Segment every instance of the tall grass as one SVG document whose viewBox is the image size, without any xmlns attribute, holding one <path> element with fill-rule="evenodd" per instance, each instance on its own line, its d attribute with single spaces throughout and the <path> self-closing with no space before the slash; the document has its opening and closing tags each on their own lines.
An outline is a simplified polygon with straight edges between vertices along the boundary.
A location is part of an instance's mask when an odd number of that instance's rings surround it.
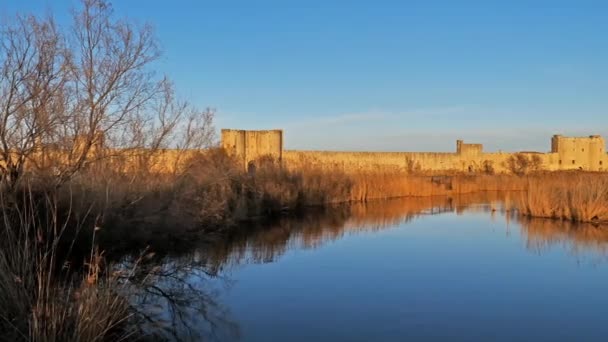
<svg viewBox="0 0 608 342">
<path fill-rule="evenodd" d="M 383 170 L 370 171 L 362 170 L 345 171 L 338 168 L 334 171 L 307 166 L 303 166 L 296 170 L 284 168 L 278 164 L 266 162 L 258 167 L 252 183 L 248 183 L 249 188 L 259 194 L 265 204 L 274 203 L 273 208 L 290 208 L 328 203 L 354 202 L 402 197 L 449 196 L 487 191 L 516 192 L 520 195 L 509 196 L 509 203 L 514 197 L 514 204 L 508 203 L 509 207 L 513 206 L 523 215 L 567 220 L 575 222 L 593 222 L 608 221 L 608 174 L 584 172 L 537 172 L 525 175 L 503 174 L 490 175 L 481 173 L 475 174 L 456 173 L 439 175 Z"/>
<path fill-rule="evenodd" d="M 334 203 L 353 202 L 412 196 L 418 197 L 427 196 L 440 196 L 471 193 L 483 191 L 520 191 L 525 190 L 526 183 L 525 178 L 511 175 L 462 174 L 456 173 L 440 175 L 431 175 L 393 170 L 378 170 L 374 171 L 360 170 L 348 171 L 338 168 L 334 170 L 312 166 L 303 166 L 296 169 L 283 167 L 277 162 L 267 160 L 257 164 L 254 175 L 250 178 L 253 182 L 247 183 L 247 187 L 258 194 L 263 198 L 270 198 L 287 208 L 291 208 L 301 205 L 321 205 L 327 203 Z"/>
<path fill-rule="evenodd" d="M 8 341 L 81 341 L 126 340 L 135 332 L 126 325 L 132 314 L 127 301 L 120 293 L 121 288 L 117 278 L 102 273 L 102 259 L 99 253 L 92 249 L 84 267 L 77 273 L 72 269 L 61 241 L 68 227 L 59 220 L 55 198 L 50 195 L 34 194 L 29 187 L 11 197 L 5 193 L 1 193 L 2 227 L 0 234 L 0 323 L 1 339 Z"/>
<path fill-rule="evenodd" d="M 528 216 L 561 219 L 576 222 L 593 222 L 608 221 L 608 175 L 597 173 L 555 173 L 529 178 L 526 186 L 528 191 L 522 194 L 517 206 L 521 213 Z"/>
<path fill-rule="evenodd" d="M 346 175 L 352 179 L 353 186 L 349 200 L 356 201 L 412 196 L 418 197 L 425 196 L 439 196 L 471 193 L 485 191 L 521 191 L 525 189 L 525 184 L 520 177 L 508 175 L 491 175 L 477 174 L 473 175 L 461 174 L 455 174 L 440 176 L 421 175 L 395 172 L 363 172 Z"/>
</svg>

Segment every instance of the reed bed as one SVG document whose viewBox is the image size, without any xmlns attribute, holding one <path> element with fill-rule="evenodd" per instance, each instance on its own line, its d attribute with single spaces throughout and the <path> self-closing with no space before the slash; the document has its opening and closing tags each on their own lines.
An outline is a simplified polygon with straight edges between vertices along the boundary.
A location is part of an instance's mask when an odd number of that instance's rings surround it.
<svg viewBox="0 0 608 342">
<path fill-rule="evenodd" d="M 608 174 L 572 172 L 564 173 L 541 173 L 522 176 L 501 174 L 429 174 L 394 171 L 334 171 L 309 167 L 292 170 L 274 160 L 262 159 L 247 171 L 220 149 L 194 155 L 184 162 L 187 168 L 178 174 L 155 174 L 144 166 L 121 173 L 112 168 L 92 167 L 82 171 L 61 188 L 44 188 L 44 178 L 25 178 L 24 182 L 31 185 L 18 192 L 0 191 L 3 224 L 0 254 L 0 329 L 9 340 L 71 341 L 84 340 L 116 340 L 132 338 L 137 333 L 132 322 L 136 314 L 128 304 L 128 290 L 120 278 L 106 272 L 115 258 L 128 252 L 136 253 L 147 246 L 157 252 L 167 251 L 204 237 L 211 231 L 227 229 L 240 220 L 271 216 L 308 207 L 402 197 L 412 197 L 412 208 L 426 207 L 434 196 L 456 196 L 482 192 L 510 192 L 508 208 L 517 208 L 521 214 L 580 222 L 608 222 Z M 356 219 L 355 211 L 349 215 Z"/>
<path fill-rule="evenodd" d="M 522 214 L 528 216 L 558 219 L 576 222 L 608 222 L 608 175 L 600 173 L 590 173 L 570 172 L 568 173 L 558 173 L 529 178 L 526 186 L 528 191 L 522 194 L 516 206 Z"/>
<path fill-rule="evenodd" d="M 432 176 L 428 175 L 392 172 L 362 172 L 347 175 L 352 178 L 353 187 L 349 198 L 353 201 L 364 201 L 369 200 L 412 196 L 416 197 L 427 196 L 441 196 L 471 193 L 485 191 L 520 191 L 525 190 L 525 184 L 521 178 L 509 175 L 460 174 L 438 175 Z"/>
<path fill-rule="evenodd" d="M 58 220 L 58 208 L 53 197 L 39 197 L 27 191 L 19 198 L 10 198 L 3 192 L 0 197 L 2 219 L 0 233 L 0 341 L 77 341 L 128 340 L 135 332 L 130 321 L 132 314 L 127 300 L 123 294 L 126 285 L 116 275 L 104 274 L 102 253 L 92 246 L 82 268 L 76 270 L 65 256 L 68 252 L 64 248 L 62 237 L 68 227 Z"/>
<path fill-rule="evenodd" d="M 346 171 L 338 169 L 334 171 L 303 166 L 297 170 L 289 170 L 275 163 L 268 163 L 258 168 L 259 172 L 255 174 L 252 188 L 266 198 L 276 202 L 276 207 L 288 209 L 303 206 L 331 203 L 356 202 L 403 197 L 451 196 L 482 192 L 510 192 L 505 204 L 510 209 L 516 209 L 525 216 L 549 218 L 581 222 L 608 222 L 608 174 L 595 172 L 536 172 L 524 175 L 504 174 L 464 173 L 430 174 L 385 170 L 370 171 L 356 170 Z"/>
</svg>

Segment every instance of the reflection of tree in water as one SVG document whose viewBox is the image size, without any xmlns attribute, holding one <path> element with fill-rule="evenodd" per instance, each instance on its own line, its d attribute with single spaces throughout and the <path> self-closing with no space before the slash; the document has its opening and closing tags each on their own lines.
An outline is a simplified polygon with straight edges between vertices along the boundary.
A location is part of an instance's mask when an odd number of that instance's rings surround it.
<svg viewBox="0 0 608 342">
<path fill-rule="evenodd" d="M 135 310 L 139 328 L 153 339 L 158 340 L 192 341 L 207 340 L 232 340 L 238 338 L 239 333 L 237 324 L 231 321 L 228 311 L 218 300 L 219 289 L 230 285 L 228 280 L 220 276 L 208 267 L 206 261 L 198 258 L 194 254 L 176 258 L 158 260 L 138 261 L 130 258 L 123 261 L 120 268 L 124 270 L 133 270 L 129 276 L 129 281 L 132 285 L 128 295 Z"/>
<path fill-rule="evenodd" d="M 565 246 L 574 254 L 578 255 L 591 252 L 604 257 L 608 257 L 608 226 L 601 226 L 589 224 L 547 219 L 521 217 L 512 215 L 521 227 L 522 235 L 525 239 L 527 248 L 539 254 L 550 249 L 553 246 Z"/>
<path fill-rule="evenodd" d="M 238 326 L 230 320 L 229 312 L 221 305 L 219 296 L 221 289 L 230 285 L 228 280 L 220 276 L 225 268 L 246 263 L 263 263 L 275 261 L 290 249 L 315 248 L 349 234 L 389 229 L 411 221 L 420 216 L 448 212 L 487 211 L 489 202 L 492 207 L 500 205 L 503 195 L 496 193 L 486 193 L 451 197 L 426 197 L 389 200 L 338 206 L 328 209 L 313 210 L 293 218 L 282 218 L 272 222 L 251 223 L 210 243 L 205 244 L 193 251 L 182 251 L 182 255 L 154 259 L 138 265 L 132 283 L 136 284 L 132 302 L 142 317 L 142 327 L 164 339 L 183 340 L 199 340 L 204 339 L 233 340 L 239 337 Z M 122 269 L 132 269 L 134 261 L 128 259 Z"/>
</svg>

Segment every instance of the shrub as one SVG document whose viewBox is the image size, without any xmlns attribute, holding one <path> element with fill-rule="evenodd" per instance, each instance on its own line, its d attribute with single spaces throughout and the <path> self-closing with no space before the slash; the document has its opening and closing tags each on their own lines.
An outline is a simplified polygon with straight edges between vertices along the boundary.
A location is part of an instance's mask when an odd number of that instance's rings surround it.
<svg viewBox="0 0 608 342">
<path fill-rule="evenodd" d="M 506 168 L 514 174 L 519 175 L 525 175 L 537 171 L 541 170 L 542 166 L 542 161 L 541 157 L 535 154 L 529 155 L 522 153 L 516 153 L 510 157 L 506 162 Z"/>
</svg>

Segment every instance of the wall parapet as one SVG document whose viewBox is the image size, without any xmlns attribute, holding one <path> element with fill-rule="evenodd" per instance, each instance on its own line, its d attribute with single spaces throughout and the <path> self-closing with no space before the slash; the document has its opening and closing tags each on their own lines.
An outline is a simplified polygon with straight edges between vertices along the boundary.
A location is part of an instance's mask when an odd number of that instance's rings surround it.
<svg viewBox="0 0 608 342">
<path fill-rule="evenodd" d="M 604 139 L 598 135 L 590 135 L 586 137 L 566 137 L 559 135 L 554 135 L 551 140 L 551 152 L 546 153 L 530 151 L 520 152 L 484 152 L 482 144 L 465 143 L 457 139 L 455 152 L 366 152 L 283 150 L 283 130 L 257 131 L 233 130 L 222 130 L 222 147 L 230 154 L 241 160 L 245 166 L 264 156 L 270 156 L 281 161 L 287 168 L 297 168 L 313 166 L 323 168 L 339 168 L 345 170 L 393 170 L 404 171 L 421 170 L 432 171 L 497 172 L 504 173 L 511 172 L 512 164 L 516 159 L 533 161 L 536 167 L 545 170 L 574 170 L 605 171 L 608 163 Z"/>
</svg>

